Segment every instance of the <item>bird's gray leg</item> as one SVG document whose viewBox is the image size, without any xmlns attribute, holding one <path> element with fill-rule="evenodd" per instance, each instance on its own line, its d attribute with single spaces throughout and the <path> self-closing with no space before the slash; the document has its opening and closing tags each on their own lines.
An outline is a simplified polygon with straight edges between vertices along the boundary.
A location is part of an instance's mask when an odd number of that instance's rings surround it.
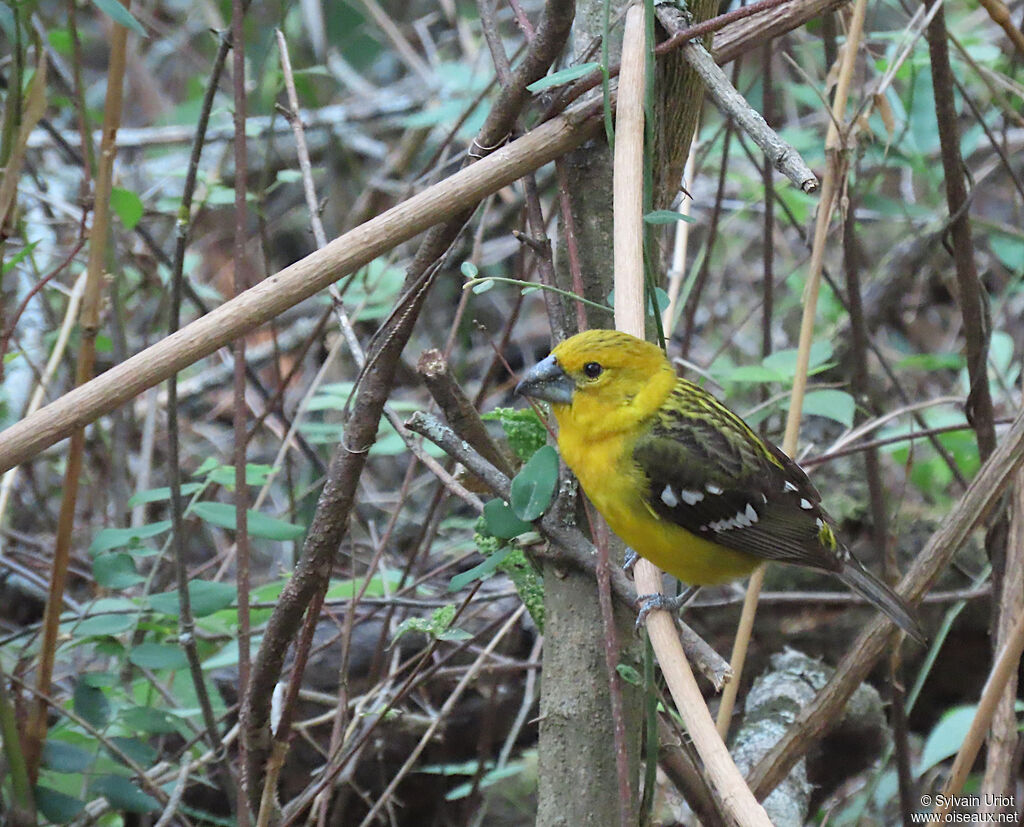
<svg viewBox="0 0 1024 827">
<path fill-rule="evenodd" d="M 678 613 L 693 599 L 700 589 L 700 586 L 688 586 L 682 594 L 674 597 L 669 597 L 661 593 L 642 595 L 637 596 L 638 615 L 635 627 L 638 633 L 643 627 L 648 614 L 655 609 L 662 609 L 668 611 L 674 615 Z"/>
</svg>

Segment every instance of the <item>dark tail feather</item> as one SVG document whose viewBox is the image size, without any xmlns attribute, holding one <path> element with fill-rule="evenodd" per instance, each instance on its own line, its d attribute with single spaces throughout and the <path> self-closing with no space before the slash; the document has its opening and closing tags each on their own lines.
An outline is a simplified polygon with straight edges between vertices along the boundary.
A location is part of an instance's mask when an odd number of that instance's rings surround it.
<svg viewBox="0 0 1024 827">
<path fill-rule="evenodd" d="M 854 559 L 849 559 L 837 576 L 854 591 L 865 598 L 897 624 L 913 638 L 923 645 L 928 645 L 928 640 L 920 625 L 903 599 Z"/>
</svg>

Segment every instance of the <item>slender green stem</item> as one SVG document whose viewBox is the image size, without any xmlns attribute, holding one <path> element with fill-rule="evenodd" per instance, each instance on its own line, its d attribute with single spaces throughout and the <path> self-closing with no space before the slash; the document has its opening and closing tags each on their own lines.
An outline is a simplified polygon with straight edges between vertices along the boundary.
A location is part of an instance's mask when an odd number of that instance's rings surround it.
<svg viewBox="0 0 1024 827">
<path fill-rule="evenodd" d="M 464 290 L 486 282 L 505 283 L 519 286 L 525 288 L 548 290 L 601 311 L 611 314 L 613 310 L 612 308 L 586 299 L 575 293 L 552 286 L 533 282 L 527 282 L 515 279 L 500 277 L 482 277 L 468 280 L 463 286 Z"/>
</svg>

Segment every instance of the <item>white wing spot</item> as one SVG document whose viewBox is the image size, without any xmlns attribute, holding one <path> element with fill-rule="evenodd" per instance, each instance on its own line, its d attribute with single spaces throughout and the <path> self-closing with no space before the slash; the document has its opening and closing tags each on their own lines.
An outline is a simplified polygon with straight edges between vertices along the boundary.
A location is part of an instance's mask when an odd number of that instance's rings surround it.
<svg viewBox="0 0 1024 827">
<path fill-rule="evenodd" d="M 704 495 L 702 492 L 688 489 L 681 489 L 680 495 L 683 501 L 688 505 L 693 506 L 704 499 Z"/>
<path fill-rule="evenodd" d="M 800 506 L 802 509 L 809 510 L 813 508 L 812 504 L 807 498 L 802 498 L 800 502 Z"/>
<path fill-rule="evenodd" d="M 708 524 L 709 528 L 717 533 L 723 533 L 730 530 L 740 528 L 749 527 L 758 520 L 758 516 L 755 510 L 748 504 L 746 510 L 738 513 L 731 517 L 712 522 Z"/>
<path fill-rule="evenodd" d="M 767 504 L 768 503 L 768 499 L 766 495 L 767 494 L 762 493 L 761 495 L 763 504 Z"/>
<path fill-rule="evenodd" d="M 823 528 L 824 528 L 824 523 L 823 519 L 819 517 L 819 518 L 816 519 L 816 525 L 819 530 Z"/>
<path fill-rule="evenodd" d="M 784 486 L 784 492 L 798 492 L 798 487 L 791 482 L 787 480 Z"/>
<path fill-rule="evenodd" d="M 705 487 L 708 493 L 716 496 L 722 494 L 724 490 L 719 486 L 713 483 L 709 483 L 705 485 Z"/>
<path fill-rule="evenodd" d="M 666 485 L 661 493 L 660 497 L 663 503 L 670 508 L 674 508 L 678 505 L 679 501 L 670 485 Z"/>
</svg>

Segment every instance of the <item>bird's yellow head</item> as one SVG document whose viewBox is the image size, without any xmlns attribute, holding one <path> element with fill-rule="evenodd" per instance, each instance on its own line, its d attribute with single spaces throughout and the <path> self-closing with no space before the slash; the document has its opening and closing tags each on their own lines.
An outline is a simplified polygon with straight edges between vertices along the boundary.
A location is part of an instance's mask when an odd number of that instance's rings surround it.
<svg viewBox="0 0 1024 827">
<path fill-rule="evenodd" d="M 595 329 L 578 334 L 557 345 L 549 356 L 529 370 L 517 387 L 516 393 L 550 402 L 561 427 L 570 419 L 594 435 L 634 424 L 638 416 L 646 416 L 655 411 L 671 390 L 676 378 L 671 365 L 660 348 L 628 334 L 612 330 Z"/>
</svg>

